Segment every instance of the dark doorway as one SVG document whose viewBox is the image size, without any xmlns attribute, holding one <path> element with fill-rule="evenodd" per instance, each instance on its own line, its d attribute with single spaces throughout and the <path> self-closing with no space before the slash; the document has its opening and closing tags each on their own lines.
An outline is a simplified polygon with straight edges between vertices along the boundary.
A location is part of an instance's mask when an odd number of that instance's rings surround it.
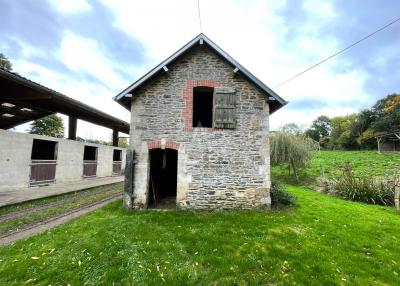
<svg viewBox="0 0 400 286">
<path fill-rule="evenodd" d="M 97 149 L 99 148 L 92 146 L 84 146 L 83 165 L 83 177 L 95 177 L 97 173 Z"/>
<path fill-rule="evenodd" d="M 148 203 L 149 208 L 160 208 L 167 209 L 176 207 L 177 181 L 177 167 L 178 151 L 171 149 L 167 149 L 163 150 L 159 149 L 153 149 L 149 151 L 150 161 L 149 191 Z"/>
<path fill-rule="evenodd" d="M 213 88 L 205 87 L 195 87 L 193 90 L 193 127 L 202 127 L 211 128 L 213 120 L 213 92 L 214 92 Z"/>
<path fill-rule="evenodd" d="M 112 174 L 115 175 L 119 175 L 121 174 L 122 166 L 122 150 L 113 149 L 113 161 Z"/>
<path fill-rule="evenodd" d="M 30 186 L 34 185 L 45 184 L 50 183 L 55 181 L 56 168 L 57 162 L 57 142 L 53 141 L 43 140 L 37 139 L 33 139 L 32 150 L 31 154 L 30 175 Z"/>
</svg>

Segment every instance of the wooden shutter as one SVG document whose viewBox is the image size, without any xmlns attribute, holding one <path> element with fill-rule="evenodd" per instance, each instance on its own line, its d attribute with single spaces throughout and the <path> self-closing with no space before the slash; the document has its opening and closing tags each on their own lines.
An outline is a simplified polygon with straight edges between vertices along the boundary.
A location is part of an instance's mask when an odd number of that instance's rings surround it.
<svg viewBox="0 0 400 286">
<path fill-rule="evenodd" d="M 234 129 L 236 126 L 235 108 L 236 104 L 236 97 L 234 88 L 222 87 L 218 87 L 220 88 L 215 88 L 214 93 L 214 128 Z"/>
</svg>

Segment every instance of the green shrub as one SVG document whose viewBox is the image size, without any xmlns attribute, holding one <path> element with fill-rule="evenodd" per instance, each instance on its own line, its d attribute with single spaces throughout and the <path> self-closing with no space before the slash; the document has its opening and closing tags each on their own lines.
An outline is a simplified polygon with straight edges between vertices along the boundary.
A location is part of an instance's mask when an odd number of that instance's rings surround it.
<svg viewBox="0 0 400 286">
<path fill-rule="evenodd" d="M 394 205 L 395 178 L 384 178 L 386 179 L 370 177 L 356 177 L 348 165 L 344 170 L 343 175 L 332 180 L 331 191 L 334 195 L 347 200 L 362 202 L 370 204 L 374 204 L 390 206 Z"/>
<path fill-rule="evenodd" d="M 300 134 L 295 134 L 284 132 L 279 131 L 271 134 L 270 139 L 270 157 L 272 165 L 283 165 L 283 164 L 288 166 L 289 176 L 292 169 L 293 173 L 298 181 L 298 169 L 304 168 L 309 160 L 311 151 L 320 149 L 318 143 L 312 140 L 312 139 Z"/>
<path fill-rule="evenodd" d="M 286 206 L 294 205 L 295 203 L 295 197 L 283 189 L 280 185 L 273 183 L 272 182 L 271 191 L 271 203 L 273 208 L 280 208 Z"/>
</svg>

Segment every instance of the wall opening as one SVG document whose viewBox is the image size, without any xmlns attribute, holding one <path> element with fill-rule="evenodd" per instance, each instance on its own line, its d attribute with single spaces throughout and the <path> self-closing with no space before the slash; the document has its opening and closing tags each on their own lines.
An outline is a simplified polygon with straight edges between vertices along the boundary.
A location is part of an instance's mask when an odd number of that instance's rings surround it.
<svg viewBox="0 0 400 286">
<path fill-rule="evenodd" d="M 202 127 L 211 128 L 213 120 L 213 97 L 214 89 L 209 87 L 194 87 L 193 92 L 193 118 L 192 123 L 193 123 L 192 127 Z"/>
<path fill-rule="evenodd" d="M 84 160 L 97 160 L 97 147 L 91 146 L 84 146 Z"/>
<path fill-rule="evenodd" d="M 57 142 L 53 141 L 43 140 L 37 139 L 33 139 L 32 150 L 31 155 L 30 174 L 30 178 L 29 182 L 30 186 L 50 183 L 55 181 L 56 168 L 57 162 Z"/>
<path fill-rule="evenodd" d="M 148 203 L 148 208 L 156 208 L 167 209 L 176 208 L 177 180 L 177 173 L 178 151 L 173 149 L 153 149 L 149 150 L 150 170 L 149 182 Z"/>
<path fill-rule="evenodd" d="M 114 149 L 113 152 L 113 161 L 122 161 L 122 150 L 118 150 Z"/>
<path fill-rule="evenodd" d="M 56 160 L 57 155 L 56 150 L 57 142 L 53 141 L 43 140 L 37 139 L 33 139 L 31 158 L 33 160 Z"/>
<path fill-rule="evenodd" d="M 95 177 L 97 173 L 97 152 L 98 148 L 93 146 L 84 146 L 83 163 L 83 177 Z"/>
<path fill-rule="evenodd" d="M 113 159 L 112 174 L 115 175 L 121 175 L 122 167 L 122 150 L 113 149 Z"/>
</svg>

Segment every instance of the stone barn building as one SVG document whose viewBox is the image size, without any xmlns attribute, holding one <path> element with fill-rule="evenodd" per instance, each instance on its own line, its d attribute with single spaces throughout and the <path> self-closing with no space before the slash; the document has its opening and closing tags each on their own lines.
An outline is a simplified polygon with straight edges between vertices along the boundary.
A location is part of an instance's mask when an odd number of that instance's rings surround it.
<svg viewBox="0 0 400 286">
<path fill-rule="evenodd" d="M 126 171 L 127 180 L 125 186 L 124 207 L 136 209 L 158 207 L 169 204 L 181 209 L 224 209 L 270 207 L 271 201 L 270 197 L 269 116 L 287 103 L 208 38 L 204 34 L 200 34 L 167 59 L 119 94 L 114 99 L 131 111 L 130 142 L 130 150 L 134 151 L 135 159 L 127 158 L 129 162 Z"/>
</svg>

